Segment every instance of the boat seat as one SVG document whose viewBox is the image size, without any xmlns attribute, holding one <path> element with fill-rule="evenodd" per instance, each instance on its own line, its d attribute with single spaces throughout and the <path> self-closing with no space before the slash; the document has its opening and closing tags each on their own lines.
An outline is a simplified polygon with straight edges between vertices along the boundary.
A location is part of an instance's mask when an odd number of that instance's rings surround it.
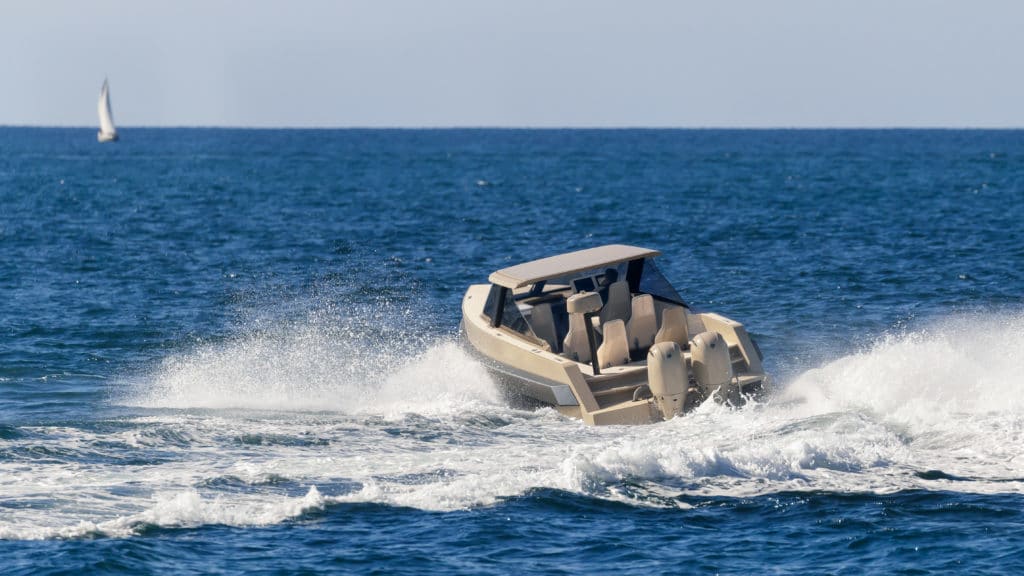
<svg viewBox="0 0 1024 576">
<path fill-rule="evenodd" d="M 688 349 L 689 345 L 689 333 L 685 308 L 676 305 L 663 309 L 661 327 L 656 334 L 654 341 L 655 343 L 668 342 L 675 342 L 683 349 Z"/>
<path fill-rule="evenodd" d="M 529 321 L 530 326 L 536 336 L 547 342 L 552 352 L 558 353 L 558 343 L 553 315 L 550 303 L 541 303 L 533 306 Z"/>
<path fill-rule="evenodd" d="M 600 322 L 602 326 L 606 324 L 611 320 L 620 319 L 624 322 L 628 321 L 630 317 L 630 294 L 629 285 L 626 280 L 619 280 L 609 285 L 603 306 L 600 312 Z"/>
<path fill-rule="evenodd" d="M 567 298 L 567 311 L 569 315 L 569 328 L 563 342 L 563 355 L 578 362 L 585 363 L 591 363 L 593 352 L 589 343 L 586 327 L 586 314 L 594 314 L 601 308 L 601 298 L 596 292 L 582 292 Z"/>
<path fill-rule="evenodd" d="M 631 351 L 646 351 L 654 343 L 657 330 L 657 321 L 655 312 L 653 295 L 647 294 L 641 294 L 633 297 L 631 303 L 631 313 L 627 328 L 627 332 L 629 339 L 629 347 Z"/>
<path fill-rule="evenodd" d="M 605 324 L 603 332 L 604 338 L 603 343 L 598 347 L 597 354 L 599 366 L 603 368 L 628 364 L 630 360 L 629 347 L 625 323 L 622 319 L 614 319 Z"/>
</svg>

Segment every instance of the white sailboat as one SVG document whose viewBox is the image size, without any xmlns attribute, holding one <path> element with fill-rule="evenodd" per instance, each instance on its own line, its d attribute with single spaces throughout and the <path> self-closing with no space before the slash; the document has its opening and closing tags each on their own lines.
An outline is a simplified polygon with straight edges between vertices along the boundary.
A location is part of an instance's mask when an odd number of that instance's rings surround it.
<svg viewBox="0 0 1024 576">
<path fill-rule="evenodd" d="M 98 110 L 100 126 L 100 130 L 97 134 L 97 140 L 100 142 L 118 141 L 118 135 L 113 120 L 110 102 L 108 81 L 105 78 L 100 94 L 98 104 Z"/>
</svg>

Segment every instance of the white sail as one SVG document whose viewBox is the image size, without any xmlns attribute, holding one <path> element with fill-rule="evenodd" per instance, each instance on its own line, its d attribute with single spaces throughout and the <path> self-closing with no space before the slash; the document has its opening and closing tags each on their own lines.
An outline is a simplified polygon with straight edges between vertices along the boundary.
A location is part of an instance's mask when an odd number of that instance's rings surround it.
<svg viewBox="0 0 1024 576">
<path fill-rule="evenodd" d="M 100 130 L 97 135 L 98 141 L 103 142 L 117 140 L 117 132 L 113 120 L 110 102 L 108 81 L 105 78 L 101 91 L 98 104 L 98 110 L 100 126 Z"/>
</svg>

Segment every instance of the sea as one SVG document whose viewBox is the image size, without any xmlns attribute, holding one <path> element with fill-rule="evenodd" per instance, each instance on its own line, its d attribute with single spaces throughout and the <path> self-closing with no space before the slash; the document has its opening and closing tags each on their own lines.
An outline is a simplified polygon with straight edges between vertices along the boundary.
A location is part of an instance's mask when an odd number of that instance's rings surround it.
<svg viewBox="0 0 1024 576">
<path fill-rule="evenodd" d="M 122 129 L 120 142 L 98 145 L 94 129 L 0 127 L 0 557 L 2 574 L 1021 574 L 1024 561 L 1024 130 L 555 130 L 479 129 L 391 130 Z M 459 339 L 460 301 L 465 288 L 507 265 L 611 242 L 659 249 L 658 266 L 693 309 L 719 312 L 744 324 L 760 346 L 773 385 L 766 397 L 738 409 L 707 402 L 687 416 L 652 425 L 591 427 L 548 408 L 526 409 L 511 403 Z"/>
</svg>

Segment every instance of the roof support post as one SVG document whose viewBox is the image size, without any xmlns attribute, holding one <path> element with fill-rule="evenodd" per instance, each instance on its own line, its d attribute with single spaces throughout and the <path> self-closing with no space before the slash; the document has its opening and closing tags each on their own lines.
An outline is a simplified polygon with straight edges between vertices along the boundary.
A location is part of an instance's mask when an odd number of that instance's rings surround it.
<svg viewBox="0 0 1024 576">
<path fill-rule="evenodd" d="M 594 314 L 592 313 L 584 313 L 583 316 L 585 324 L 585 330 L 587 335 L 591 353 L 591 362 L 593 373 L 595 376 L 600 374 L 600 368 L 597 353 L 596 339 L 593 324 L 591 320 Z"/>
</svg>

